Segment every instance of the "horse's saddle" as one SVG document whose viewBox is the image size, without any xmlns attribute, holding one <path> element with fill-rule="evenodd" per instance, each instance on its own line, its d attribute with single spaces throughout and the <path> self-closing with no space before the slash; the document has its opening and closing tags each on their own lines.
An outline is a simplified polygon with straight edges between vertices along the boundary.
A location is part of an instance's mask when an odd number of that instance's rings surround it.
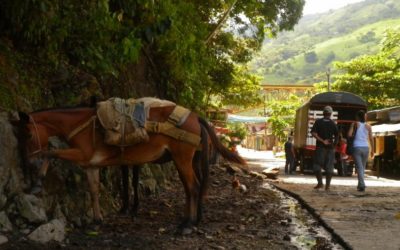
<svg viewBox="0 0 400 250">
<path fill-rule="evenodd" d="M 148 141 L 149 137 L 147 132 L 158 133 L 162 133 L 176 139 L 188 142 L 196 146 L 200 144 L 200 136 L 190 133 L 179 128 L 186 120 L 190 113 L 190 110 L 169 101 L 146 97 L 147 98 L 133 99 L 110 98 L 106 101 L 97 103 L 97 114 L 100 122 L 105 130 L 105 143 L 110 145 L 123 146 L 133 145 L 137 143 Z M 174 110 L 169 116 L 167 121 L 161 122 L 148 121 L 147 118 L 151 107 L 162 107 L 164 106 L 175 106 Z"/>
<path fill-rule="evenodd" d="M 97 115 L 99 120 L 105 131 L 105 143 L 111 145 L 126 146 L 131 145 L 148 140 L 148 135 L 144 127 L 145 121 L 146 119 L 144 109 L 144 104 L 140 102 L 137 102 L 133 99 L 110 98 L 107 101 L 97 102 Z"/>
</svg>

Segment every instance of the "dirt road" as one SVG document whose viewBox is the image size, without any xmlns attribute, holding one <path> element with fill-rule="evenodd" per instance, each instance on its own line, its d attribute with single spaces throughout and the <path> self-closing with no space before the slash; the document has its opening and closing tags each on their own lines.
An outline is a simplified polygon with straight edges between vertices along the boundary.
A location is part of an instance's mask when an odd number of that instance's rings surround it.
<svg viewBox="0 0 400 250">
<path fill-rule="evenodd" d="M 225 249 L 343 249 L 336 247 L 329 235 L 320 231 L 318 224 L 306 213 L 302 215 L 295 202 L 283 197 L 283 193 L 273 188 L 261 177 L 238 172 L 237 177 L 240 183 L 246 187 L 245 192 L 232 188 L 232 177 L 223 165 L 211 167 L 209 195 L 204 207 L 205 211 L 202 222 L 195 228 L 192 234 L 184 236 L 175 233 L 181 219 L 184 207 L 184 191 L 177 175 L 172 185 L 155 196 L 141 197 L 141 203 L 139 211 L 139 217 L 133 221 L 130 217 L 114 214 L 107 216 L 103 225 L 96 230 L 88 228 L 74 228 L 71 224 L 68 229 L 67 238 L 61 243 L 38 244 L 18 236 L 1 246 L 4 249 L 102 249 Z M 297 215 L 301 215 L 301 228 L 298 222 Z"/>
<path fill-rule="evenodd" d="M 254 155 L 252 158 L 257 158 L 261 167 L 273 167 L 280 166 L 280 171 L 279 180 L 270 182 L 280 189 L 285 191 L 300 201 L 327 227 L 329 231 L 343 240 L 345 247 L 356 249 L 387 249 L 400 250 L 400 217 L 400 181 L 386 178 L 378 178 L 371 173 L 367 172 L 366 181 L 367 188 L 365 192 L 360 192 L 356 191 L 357 181 L 357 174 L 350 177 L 341 177 L 335 176 L 332 182 L 331 191 L 327 192 L 324 190 L 317 191 L 312 188 L 317 183 L 313 175 L 303 175 L 299 173 L 295 175 L 283 175 L 283 163 L 271 156 L 269 152 L 254 152 L 242 149 L 242 154 Z"/>
<path fill-rule="evenodd" d="M 224 168 L 215 166 L 211 172 L 211 180 L 208 200 L 205 205 L 204 219 L 198 226 L 191 235 L 183 236 L 176 233 L 177 226 L 180 222 L 184 205 L 184 192 L 177 175 L 175 184 L 167 190 L 161 192 L 158 196 L 142 197 L 141 206 L 139 212 L 139 218 L 134 221 L 129 217 L 116 214 L 106 217 L 103 225 L 96 230 L 85 228 L 69 228 L 69 232 L 65 241 L 61 243 L 39 244 L 26 240 L 12 241 L 2 246 L 2 249 L 85 249 L 197 249 L 298 249 L 295 244 L 291 242 L 292 219 L 287 209 L 281 207 L 281 200 L 277 193 L 263 186 L 263 180 L 238 173 L 239 182 L 247 187 L 246 193 L 232 188 L 232 176 L 228 174 Z M 330 243 L 322 240 L 318 243 L 320 247 L 328 246 L 329 250 Z"/>
<path fill-rule="evenodd" d="M 60 243 L 38 244 L 18 236 L 1 246 L 4 249 L 124 249 L 344 249 L 399 249 L 400 243 L 397 236 L 400 229 L 398 186 L 392 186 L 399 183 L 382 179 L 378 180 L 367 179 L 368 190 L 364 193 L 355 192 L 355 177 L 345 178 L 334 178 L 331 192 L 313 191 L 314 177 L 310 175 L 279 176 L 278 180 L 266 180 L 256 175 L 236 173 L 240 183 L 246 186 L 245 192 L 232 188 L 232 177 L 223 166 L 213 166 L 211 170 L 209 194 L 205 207 L 203 220 L 194 230 L 192 234 L 184 236 L 175 233 L 180 222 L 184 207 L 184 192 L 178 176 L 172 185 L 155 196 L 141 197 L 141 204 L 138 218 L 133 221 L 130 217 L 114 214 L 107 216 L 103 225 L 97 229 L 69 227 L 66 240 Z M 265 168 L 283 168 L 283 158 L 274 158 L 271 152 L 255 152 L 242 150 L 253 169 L 261 172 Z M 269 186 L 274 185 L 290 193 L 300 200 L 317 216 L 317 221 L 293 199 Z M 333 237 L 321 227 L 318 218 L 333 233 Z"/>
<path fill-rule="evenodd" d="M 312 189 L 316 182 L 313 177 L 297 177 L 282 178 L 279 182 L 275 183 L 277 187 L 286 190 L 294 196 L 304 202 L 326 225 L 332 232 L 340 236 L 346 243 L 350 247 L 354 249 L 387 249 L 400 250 L 400 238 L 398 237 L 400 232 L 400 182 L 384 179 L 379 180 L 371 176 L 367 176 L 366 181 L 367 188 L 365 193 L 356 191 L 356 176 L 350 177 L 337 177 L 333 180 L 331 191 L 327 192 L 324 190 L 316 191 Z M 310 184 L 305 179 L 315 183 Z"/>
</svg>

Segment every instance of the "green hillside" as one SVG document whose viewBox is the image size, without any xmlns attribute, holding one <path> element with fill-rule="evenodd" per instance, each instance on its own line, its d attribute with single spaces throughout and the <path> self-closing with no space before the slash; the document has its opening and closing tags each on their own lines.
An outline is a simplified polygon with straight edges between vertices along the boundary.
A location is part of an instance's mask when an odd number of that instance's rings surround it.
<svg viewBox="0 0 400 250">
<path fill-rule="evenodd" d="M 360 55 L 376 53 L 379 49 L 379 45 L 387 29 L 400 29 L 400 1 L 386 0 L 371 0 L 355 4 L 330 12 L 316 15 L 304 16 L 292 32 L 284 32 L 275 39 L 265 41 L 261 51 L 251 64 L 252 69 L 264 78 L 262 83 L 271 84 L 284 84 L 288 83 L 309 84 L 326 80 L 326 70 L 332 67 L 332 61 L 347 61 Z"/>
</svg>

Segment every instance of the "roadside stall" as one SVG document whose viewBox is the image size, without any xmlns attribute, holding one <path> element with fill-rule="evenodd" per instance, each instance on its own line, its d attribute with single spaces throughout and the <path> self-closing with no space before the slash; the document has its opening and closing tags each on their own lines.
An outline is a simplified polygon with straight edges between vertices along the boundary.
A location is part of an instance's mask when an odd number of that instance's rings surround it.
<svg viewBox="0 0 400 250">
<path fill-rule="evenodd" d="M 378 178 L 382 172 L 400 175 L 400 107 L 391 107 L 386 109 L 370 111 L 367 115 L 368 122 L 372 124 L 372 133 L 374 138 L 375 146 L 374 151 L 375 155 L 372 166 L 372 169 L 377 171 Z"/>
<path fill-rule="evenodd" d="M 245 116 L 229 114 L 227 120 L 228 122 L 237 123 L 243 123 L 247 126 L 248 134 L 242 144 L 247 148 L 258 150 L 270 150 L 275 144 L 275 138 L 269 130 L 267 121 L 268 117 Z"/>
</svg>

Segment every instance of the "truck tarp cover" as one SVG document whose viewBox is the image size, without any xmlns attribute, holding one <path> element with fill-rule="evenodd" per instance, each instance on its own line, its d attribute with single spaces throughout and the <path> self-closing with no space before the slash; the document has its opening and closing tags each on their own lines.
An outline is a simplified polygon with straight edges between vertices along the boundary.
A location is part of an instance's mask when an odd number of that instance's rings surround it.
<svg viewBox="0 0 400 250">
<path fill-rule="evenodd" d="M 309 102 L 312 103 L 328 103 L 326 104 L 339 103 L 350 104 L 355 105 L 366 106 L 366 102 L 360 97 L 354 94 L 347 92 L 324 92 L 326 93 L 321 93 L 316 95 L 311 98 Z"/>
</svg>

